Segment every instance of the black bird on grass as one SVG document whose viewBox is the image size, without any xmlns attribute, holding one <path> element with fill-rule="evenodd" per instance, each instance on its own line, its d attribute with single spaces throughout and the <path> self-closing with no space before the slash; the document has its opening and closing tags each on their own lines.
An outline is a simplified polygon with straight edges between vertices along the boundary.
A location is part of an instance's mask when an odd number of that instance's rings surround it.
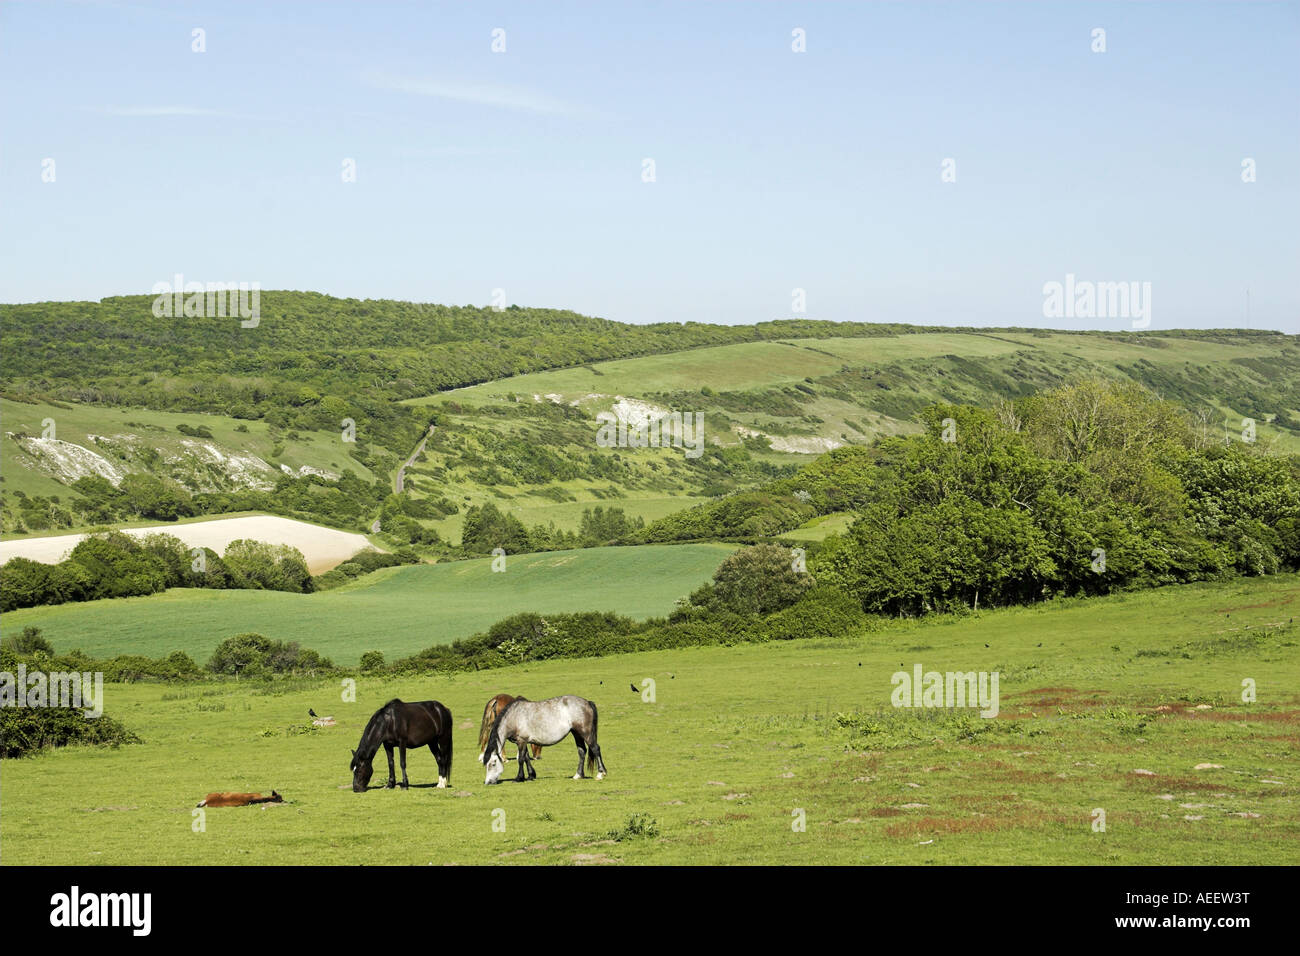
<svg viewBox="0 0 1300 956">
<path fill-rule="evenodd" d="M 633 693 L 640 693 L 639 689 L 634 685 L 636 684 L 630 684 L 630 687 Z"/>
<path fill-rule="evenodd" d="M 314 711 L 314 709 L 309 708 L 309 716 L 313 718 L 317 718 L 318 716 Z"/>
</svg>

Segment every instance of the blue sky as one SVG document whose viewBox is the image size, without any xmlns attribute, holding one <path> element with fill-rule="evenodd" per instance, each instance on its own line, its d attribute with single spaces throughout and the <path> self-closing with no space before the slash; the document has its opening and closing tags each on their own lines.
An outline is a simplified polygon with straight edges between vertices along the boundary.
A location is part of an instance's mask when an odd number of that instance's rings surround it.
<svg viewBox="0 0 1300 956">
<path fill-rule="evenodd" d="M 37 2 L 0 2 L 0 302 L 142 294 L 179 272 L 189 281 L 243 281 L 354 297 L 487 304 L 499 288 L 510 303 L 565 308 L 628 322 L 679 320 L 742 323 L 792 316 L 792 289 L 806 289 L 806 317 L 837 320 L 1126 329 L 1126 319 L 1044 319 L 1043 283 L 1066 280 L 1151 282 L 1151 327 L 1242 327 L 1249 288 L 1251 327 L 1300 332 L 1300 115 L 1300 4 L 550 3 L 489 4 Z M 1257 182 L 1241 182 L 1241 161 L 1255 159 Z M 806 53 L 791 51 L 793 29 L 806 30 Z M 1091 52 L 1096 27 L 1106 29 L 1106 53 Z M 192 52 L 193 28 L 205 30 L 206 52 Z M 505 29 L 505 53 L 492 52 L 492 30 Z M 940 181 L 944 159 L 955 160 L 956 182 Z M 342 182 L 343 160 L 356 161 L 356 182 Z M 656 182 L 642 182 L 643 159 L 654 159 Z M 43 160 L 54 159 L 55 182 L 42 182 Z"/>
</svg>

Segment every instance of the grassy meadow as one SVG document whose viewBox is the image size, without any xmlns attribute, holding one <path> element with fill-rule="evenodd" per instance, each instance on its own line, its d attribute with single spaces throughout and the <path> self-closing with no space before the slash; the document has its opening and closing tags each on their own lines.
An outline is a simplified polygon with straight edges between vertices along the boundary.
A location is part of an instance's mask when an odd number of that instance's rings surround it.
<svg viewBox="0 0 1300 956">
<path fill-rule="evenodd" d="M 721 544 L 597 548 L 508 556 L 505 573 L 492 572 L 492 558 L 382 569 L 334 590 L 307 594 L 274 591 L 177 588 L 155 595 L 74 603 L 17 610 L 4 614 L 0 634 L 12 634 L 31 624 L 40 627 L 59 652 L 78 648 L 95 657 L 127 653 L 158 657 L 180 649 L 202 664 L 222 639 L 251 630 L 275 640 L 297 641 L 344 666 L 355 664 L 363 652 L 379 648 L 390 660 L 482 631 L 497 621 L 519 612 L 612 611 L 637 619 L 667 615 L 677 601 L 705 582 L 733 547 Z"/>
<path fill-rule="evenodd" d="M 1300 576 L 1287 575 L 904 623 L 830 640 L 669 651 L 527 665 L 468 675 L 357 681 L 356 703 L 343 703 L 338 681 L 108 686 L 106 709 L 146 741 L 119 749 L 72 748 L 4 763 L 4 862 L 16 864 L 436 864 L 774 863 L 789 864 L 1295 864 L 1300 862 L 1300 660 L 1292 617 L 1300 596 Z M 574 781 L 575 752 L 568 740 L 543 752 L 535 782 L 486 787 L 474 752 L 483 701 L 500 690 L 538 698 L 570 692 L 596 700 L 608 778 Z M 452 788 L 435 790 L 436 768 L 428 749 L 408 754 L 411 790 L 351 792 L 348 755 L 373 709 L 393 697 L 442 700 L 457 720 Z M 919 663 L 929 669 L 999 671 L 1000 715 L 890 707 L 891 675 Z M 192 808 L 209 790 L 272 790 L 285 796 L 285 805 L 206 811 L 200 833 Z M 310 729 L 307 708 L 337 717 L 337 727 Z M 1242 681 L 1257 682 L 1258 702 L 1242 703 Z M 654 679 L 654 702 L 632 691 Z M 1097 808 L 1105 810 L 1105 832 L 1093 830 Z M 377 646 L 394 633 L 387 616 Z M 382 750 L 373 786 L 384 781 Z"/>
<path fill-rule="evenodd" d="M 698 390 L 703 383 L 718 391 L 763 388 L 832 373 L 846 366 L 865 366 L 954 354 L 970 358 L 1004 357 L 1024 350 L 1070 356 L 1106 366 L 1135 360 L 1134 346 L 1120 339 L 1053 333 L 954 330 L 862 338 L 790 339 L 706 347 L 683 352 L 608 361 L 586 366 L 525 374 L 411 400 L 407 404 L 437 404 L 449 397 L 472 404 L 493 401 L 509 394 L 555 396 L 567 401 L 595 392 L 628 395 L 679 389 Z M 1143 349 L 1143 357 L 1160 364 L 1214 363 L 1269 354 L 1268 344 L 1227 345 L 1194 340 L 1166 341 L 1164 347 Z"/>
</svg>

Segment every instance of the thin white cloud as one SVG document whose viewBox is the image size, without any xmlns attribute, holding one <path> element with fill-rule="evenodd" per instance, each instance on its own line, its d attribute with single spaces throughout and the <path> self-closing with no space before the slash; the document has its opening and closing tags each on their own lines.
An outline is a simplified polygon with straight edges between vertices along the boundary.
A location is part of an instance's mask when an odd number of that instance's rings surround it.
<svg viewBox="0 0 1300 956">
<path fill-rule="evenodd" d="M 469 84 L 399 76 L 383 73 L 371 72 L 363 75 L 362 79 L 365 84 L 374 88 L 460 102 L 548 115 L 577 115 L 591 113 L 587 108 L 566 102 L 541 92 L 519 87 L 487 84 Z"/>
</svg>

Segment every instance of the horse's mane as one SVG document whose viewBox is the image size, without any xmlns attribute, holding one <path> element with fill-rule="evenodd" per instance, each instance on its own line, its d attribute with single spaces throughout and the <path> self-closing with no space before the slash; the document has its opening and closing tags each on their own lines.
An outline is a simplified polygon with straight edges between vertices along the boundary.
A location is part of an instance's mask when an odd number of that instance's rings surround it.
<svg viewBox="0 0 1300 956">
<path fill-rule="evenodd" d="M 491 748 L 493 744 L 497 739 L 502 723 L 509 711 L 522 701 L 526 701 L 527 698 L 517 697 L 498 712 L 487 741 L 487 748 Z M 490 757 L 490 754 L 486 748 L 483 755 L 485 765 Z M 502 740 L 500 745 L 503 749 L 505 741 Z"/>
<path fill-rule="evenodd" d="M 501 698 L 510 695 L 498 694 L 489 700 L 485 706 L 480 728 L 479 741 L 479 752 L 481 756 L 485 751 L 492 725 L 498 712 L 496 708 Z"/>
<path fill-rule="evenodd" d="M 398 697 L 387 702 L 372 715 L 364 730 L 358 747 L 356 756 L 363 761 L 372 759 L 378 749 L 379 743 L 378 739 L 381 726 L 390 716 L 390 709 L 395 705 L 404 703 Z"/>
<path fill-rule="evenodd" d="M 480 756 L 484 755 L 490 738 L 490 732 L 494 727 L 496 717 L 507 707 L 516 700 L 528 700 L 524 697 L 513 697 L 507 694 L 498 694 L 489 700 L 484 710 L 483 718 L 481 722 L 479 740 L 479 752 Z M 500 706 L 499 701 L 504 697 L 508 702 Z M 494 706 L 500 708 L 494 710 Z"/>
</svg>

